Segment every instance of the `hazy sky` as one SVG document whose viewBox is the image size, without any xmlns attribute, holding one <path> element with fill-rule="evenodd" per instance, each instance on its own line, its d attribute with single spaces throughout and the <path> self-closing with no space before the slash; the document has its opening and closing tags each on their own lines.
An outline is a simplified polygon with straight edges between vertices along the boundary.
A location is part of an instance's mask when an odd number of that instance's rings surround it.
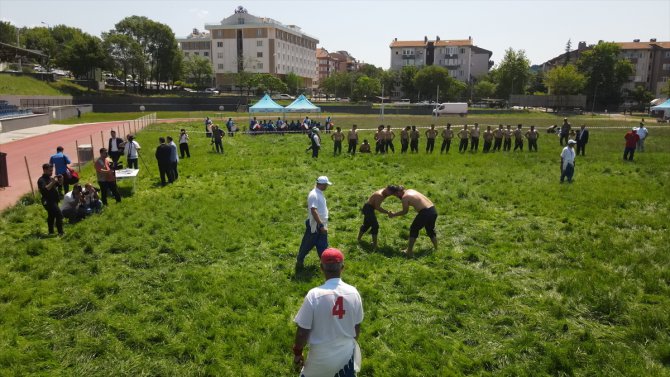
<svg viewBox="0 0 670 377">
<path fill-rule="evenodd" d="M 115 23 L 128 16 L 141 15 L 166 24 L 171 27 L 177 37 L 186 36 L 194 27 L 204 31 L 204 23 L 216 23 L 232 14 L 236 6 L 243 5 L 251 15 L 272 18 L 284 24 L 295 24 L 308 34 L 320 40 L 319 46 L 331 51 L 346 50 L 359 60 L 386 68 L 390 65 L 389 43 L 396 37 L 400 40 L 421 40 L 426 36 L 433 40 L 438 34 L 441 39 L 465 39 L 471 36 L 477 46 L 493 51 L 492 58 L 497 64 L 507 48 L 524 49 L 532 64 L 539 64 L 563 52 L 570 38 L 575 49 L 579 40 L 592 44 L 599 40 L 616 41 L 649 40 L 670 41 L 670 0 L 640 1 L 505 1 L 501 0 L 477 1 L 413 1 L 409 0 L 335 1 L 262 1 L 258 0 L 246 1 L 197 0 L 189 1 L 157 0 L 125 0 L 107 1 L 85 0 L 0 0 L 0 19 L 18 26 L 40 26 L 43 21 L 52 26 L 60 24 L 76 27 L 96 36 L 113 28 Z"/>
</svg>

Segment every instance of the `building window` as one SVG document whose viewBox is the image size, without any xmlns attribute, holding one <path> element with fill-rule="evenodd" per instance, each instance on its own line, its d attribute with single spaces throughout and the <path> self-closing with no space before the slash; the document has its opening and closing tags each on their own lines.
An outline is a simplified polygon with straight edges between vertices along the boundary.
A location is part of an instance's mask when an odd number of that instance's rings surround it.
<svg viewBox="0 0 670 377">
<path fill-rule="evenodd" d="M 663 64 L 662 67 L 663 70 L 670 70 L 670 64 Z"/>
<path fill-rule="evenodd" d="M 670 51 L 666 51 L 665 54 L 665 58 L 670 58 Z"/>
<path fill-rule="evenodd" d="M 194 52 L 194 55 L 199 56 L 199 52 Z"/>
<path fill-rule="evenodd" d="M 217 58 L 219 59 L 223 59 L 223 54 L 222 52 L 218 52 L 217 54 Z"/>
<path fill-rule="evenodd" d="M 205 56 L 209 56 L 209 52 L 204 52 L 203 55 Z"/>
<path fill-rule="evenodd" d="M 464 54 L 465 53 L 465 49 L 463 48 L 461 48 L 460 51 L 461 54 Z"/>
<path fill-rule="evenodd" d="M 218 68 L 219 70 L 223 70 L 224 68 L 224 64 L 218 64 Z"/>
<path fill-rule="evenodd" d="M 263 69 L 263 63 L 257 63 L 257 69 Z"/>
<path fill-rule="evenodd" d="M 243 18 L 238 18 L 238 24 L 243 24 L 245 23 L 245 19 Z"/>
<path fill-rule="evenodd" d="M 257 29 L 256 32 L 256 36 L 258 37 L 262 37 L 263 35 L 263 30 L 261 29 Z"/>
<path fill-rule="evenodd" d="M 258 41 L 257 42 L 257 47 L 261 47 L 263 46 L 263 42 L 264 41 L 260 40 Z"/>
<path fill-rule="evenodd" d="M 219 48 L 223 47 L 223 43 L 224 42 L 221 41 L 217 42 L 217 47 L 219 47 Z"/>
<path fill-rule="evenodd" d="M 262 58 L 263 56 L 263 52 L 257 52 L 257 56 L 258 58 Z"/>
</svg>

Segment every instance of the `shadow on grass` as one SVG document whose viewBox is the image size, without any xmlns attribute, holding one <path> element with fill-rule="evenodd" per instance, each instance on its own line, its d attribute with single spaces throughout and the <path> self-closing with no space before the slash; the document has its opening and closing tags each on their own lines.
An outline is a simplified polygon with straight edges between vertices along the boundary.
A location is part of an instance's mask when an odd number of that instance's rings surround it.
<svg viewBox="0 0 670 377">
<path fill-rule="evenodd" d="M 318 276 L 321 276 L 321 272 L 318 265 L 310 265 L 304 267 L 301 269 L 296 271 L 293 279 L 297 281 L 309 281 L 313 279 Z"/>
</svg>

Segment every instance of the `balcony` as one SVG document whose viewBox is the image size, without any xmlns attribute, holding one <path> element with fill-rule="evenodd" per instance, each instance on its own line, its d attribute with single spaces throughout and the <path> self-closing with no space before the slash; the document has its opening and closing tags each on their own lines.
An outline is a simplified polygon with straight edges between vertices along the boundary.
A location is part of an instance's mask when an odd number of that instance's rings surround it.
<svg viewBox="0 0 670 377">
<path fill-rule="evenodd" d="M 415 59 L 416 54 L 402 54 L 402 58 L 405 59 Z"/>
<path fill-rule="evenodd" d="M 458 59 L 458 54 L 445 54 L 444 57 L 446 59 Z"/>
</svg>

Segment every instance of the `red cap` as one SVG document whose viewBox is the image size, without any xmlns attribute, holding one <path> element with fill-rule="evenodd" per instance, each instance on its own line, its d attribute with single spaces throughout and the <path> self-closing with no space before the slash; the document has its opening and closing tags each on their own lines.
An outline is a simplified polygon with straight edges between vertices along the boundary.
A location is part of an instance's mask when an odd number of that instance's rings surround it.
<svg viewBox="0 0 670 377">
<path fill-rule="evenodd" d="M 343 262 L 344 258 L 343 253 L 339 250 L 335 248 L 326 248 L 321 255 L 321 263 L 324 264 L 330 264 L 339 263 Z"/>
</svg>

